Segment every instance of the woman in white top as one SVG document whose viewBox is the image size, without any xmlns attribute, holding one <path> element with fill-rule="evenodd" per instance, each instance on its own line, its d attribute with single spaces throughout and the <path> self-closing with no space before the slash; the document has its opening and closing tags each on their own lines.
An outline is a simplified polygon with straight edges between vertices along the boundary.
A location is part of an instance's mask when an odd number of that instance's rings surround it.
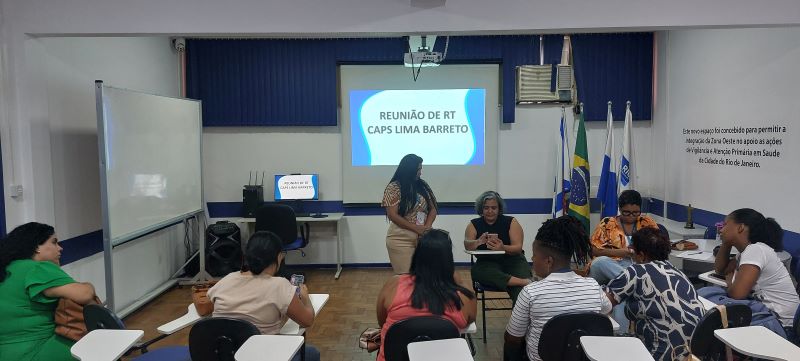
<svg viewBox="0 0 800 361">
<path fill-rule="evenodd" d="M 286 321 L 287 317 L 298 323 L 300 327 L 308 328 L 314 323 L 315 314 L 305 284 L 295 287 L 287 279 L 275 276 L 283 259 L 282 242 L 278 236 L 268 231 L 259 231 L 252 235 L 247 243 L 242 271 L 229 273 L 208 291 L 208 296 L 214 305 L 213 317 L 228 317 L 241 319 L 251 322 L 264 334 L 277 334 Z M 320 357 L 318 350 L 307 344 L 305 361 L 319 361 Z M 300 352 L 293 357 L 293 361 L 300 361 Z"/>
<path fill-rule="evenodd" d="M 720 233 L 722 244 L 716 256 L 715 269 L 717 273 L 726 275 L 728 296 L 735 299 L 744 299 L 750 297 L 751 291 L 753 298 L 761 302 L 777 316 L 784 328 L 793 327 L 793 318 L 800 304 L 800 299 L 795 289 L 788 271 L 781 262 L 775 252 L 783 250 L 783 231 L 778 223 L 772 218 L 765 218 L 761 213 L 749 208 L 734 210 L 726 217 Z M 734 246 L 740 254 L 735 258 L 731 258 L 731 250 Z"/>
</svg>

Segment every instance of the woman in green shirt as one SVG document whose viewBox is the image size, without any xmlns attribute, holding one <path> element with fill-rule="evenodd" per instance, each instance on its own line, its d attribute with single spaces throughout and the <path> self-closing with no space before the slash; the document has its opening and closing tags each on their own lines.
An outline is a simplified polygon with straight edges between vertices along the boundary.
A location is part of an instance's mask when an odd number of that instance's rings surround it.
<svg viewBox="0 0 800 361">
<path fill-rule="evenodd" d="M 95 293 L 94 287 L 88 283 L 77 283 L 59 267 L 59 261 L 62 249 L 59 245 L 52 226 L 31 222 L 15 228 L 0 244 L 0 324 L 0 360 L 28 361 L 39 360 L 74 360 L 70 353 L 70 348 L 74 342 L 55 334 L 54 311 L 60 298 L 68 298 L 80 304 L 86 304 L 93 300 Z"/>
</svg>

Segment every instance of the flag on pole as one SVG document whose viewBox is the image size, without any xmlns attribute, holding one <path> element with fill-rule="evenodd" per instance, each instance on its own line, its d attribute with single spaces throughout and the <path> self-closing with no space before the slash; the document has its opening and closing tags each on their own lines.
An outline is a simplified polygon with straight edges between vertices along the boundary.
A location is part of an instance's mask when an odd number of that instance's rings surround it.
<svg viewBox="0 0 800 361">
<path fill-rule="evenodd" d="M 610 217 L 617 215 L 617 194 L 616 159 L 613 152 L 614 148 L 613 123 L 613 117 L 611 103 L 609 100 L 607 114 L 607 138 L 600 179 L 598 187 L 597 197 L 601 203 L 601 217 Z"/>
<path fill-rule="evenodd" d="M 569 157 L 568 134 L 566 124 L 564 108 L 562 106 L 562 115 L 559 130 L 559 142 L 556 154 L 557 159 L 556 164 L 556 174 L 554 180 L 554 193 L 552 209 L 552 214 L 553 218 L 557 218 L 566 214 L 568 205 L 568 199 L 567 195 L 570 190 L 569 176 L 571 168 L 569 163 Z"/>
<path fill-rule="evenodd" d="M 618 193 L 629 189 L 633 189 L 634 172 L 632 152 L 632 114 L 630 110 L 631 101 L 628 101 L 626 107 L 625 120 L 623 134 L 623 138 L 620 161 L 618 174 L 619 176 L 619 180 Z"/>
<path fill-rule="evenodd" d="M 582 223 L 587 235 L 590 233 L 590 211 L 589 200 L 590 178 L 590 169 L 588 159 L 588 151 L 584 119 L 583 105 L 581 102 L 580 111 L 580 115 L 578 123 L 570 185 L 570 194 L 568 214 L 574 216 Z"/>
</svg>

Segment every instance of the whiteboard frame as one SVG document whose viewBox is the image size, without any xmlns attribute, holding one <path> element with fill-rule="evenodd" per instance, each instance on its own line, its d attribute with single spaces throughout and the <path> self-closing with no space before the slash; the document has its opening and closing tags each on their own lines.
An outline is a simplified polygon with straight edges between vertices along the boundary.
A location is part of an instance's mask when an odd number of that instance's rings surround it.
<svg viewBox="0 0 800 361">
<path fill-rule="evenodd" d="M 116 311 L 114 298 L 113 257 L 113 248 L 151 233 L 177 224 L 204 212 L 205 205 L 203 180 L 202 125 L 202 101 L 185 98 L 166 96 L 139 91 L 105 85 L 102 80 L 96 80 L 95 85 L 98 138 L 100 185 L 103 234 L 103 244 L 106 292 L 106 303 L 108 308 Z M 104 93 L 104 88 L 108 88 L 143 94 L 175 99 L 188 100 L 199 104 L 201 111 L 199 115 L 199 147 L 198 151 L 200 156 L 200 208 L 141 229 L 112 239 L 110 232 L 110 223 L 108 201 L 108 190 L 106 165 L 107 161 L 106 156 L 107 152 L 106 133 L 107 126 L 106 111 L 103 99 Z M 204 257 L 200 259 L 200 269 L 201 275 L 205 270 Z M 204 242 L 200 241 L 201 256 L 204 256 Z M 144 304 L 141 299 L 134 304 Z M 147 296 L 152 299 L 159 294 Z M 166 281 L 172 285 L 176 281 Z M 128 312 L 134 311 L 127 308 Z M 158 287 L 163 288 L 165 284 Z"/>
</svg>

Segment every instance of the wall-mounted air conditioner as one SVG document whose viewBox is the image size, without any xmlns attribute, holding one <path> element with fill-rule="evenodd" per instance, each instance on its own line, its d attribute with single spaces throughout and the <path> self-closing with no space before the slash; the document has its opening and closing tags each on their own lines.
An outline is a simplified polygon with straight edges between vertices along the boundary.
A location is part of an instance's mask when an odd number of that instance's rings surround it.
<svg viewBox="0 0 800 361">
<path fill-rule="evenodd" d="M 573 82 L 572 67 L 568 65 L 524 65 L 516 67 L 516 104 L 524 104 L 554 102 L 571 102 Z"/>
</svg>

